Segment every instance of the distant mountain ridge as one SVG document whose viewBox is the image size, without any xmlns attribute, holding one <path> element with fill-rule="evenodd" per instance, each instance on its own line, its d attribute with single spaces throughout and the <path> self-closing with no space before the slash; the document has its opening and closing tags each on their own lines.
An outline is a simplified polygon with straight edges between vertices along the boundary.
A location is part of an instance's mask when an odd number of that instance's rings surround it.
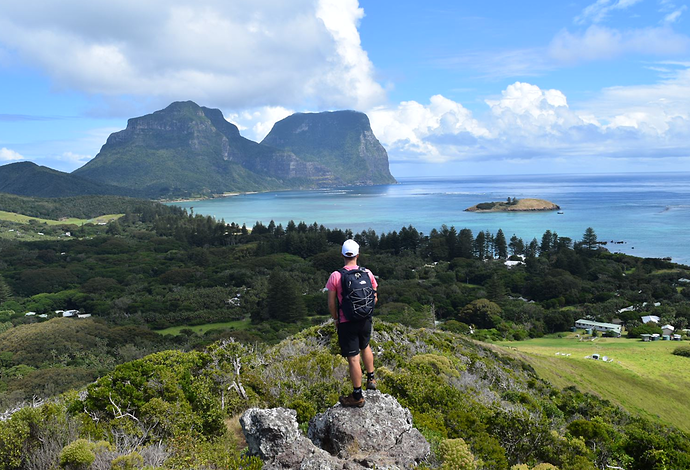
<svg viewBox="0 0 690 470">
<path fill-rule="evenodd" d="M 0 167 L 0 192 L 22 196 L 43 197 L 49 198 L 88 195 L 115 195 L 120 196 L 143 197 L 143 194 L 136 190 L 89 181 L 69 173 L 62 172 L 27 161 L 7 164 Z"/>
<path fill-rule="evenodd" d="M 97 156 L 72 174 L 92 181 L 142 191 L 147 197 L 200 196 L 229 192 L 311 188 L 358 184 L 386 184 L 396 182 L 389 171 L 387 154 L 373 134 L 366 115 L 352 111 L 295 115 L 280 121 L 262 143 L 256 143 L 241 136 L 237 127 L 226 120 L 220 110 L 202 107 L 191 101 L 173 103 L 166 108 L 148 115 L 130 119 L 126 129 L 112 134 Z"/>
</svg>

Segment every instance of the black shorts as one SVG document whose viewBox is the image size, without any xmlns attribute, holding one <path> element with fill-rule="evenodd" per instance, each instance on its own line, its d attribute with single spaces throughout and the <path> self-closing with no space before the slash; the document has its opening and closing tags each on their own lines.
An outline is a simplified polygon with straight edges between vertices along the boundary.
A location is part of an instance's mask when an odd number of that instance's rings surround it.
<svg viewBox="0 0 690 470">
<path fill-rule="evenodd" d="M 372 329 L 372 319 L 369 318 L 364 320 L 341 323 L 338 326 L 338 338 L 342 356 L 345 357 L 353 357 L 360 353 L 360 350 L 364 349 L 369 345 Z"/>
</svg>

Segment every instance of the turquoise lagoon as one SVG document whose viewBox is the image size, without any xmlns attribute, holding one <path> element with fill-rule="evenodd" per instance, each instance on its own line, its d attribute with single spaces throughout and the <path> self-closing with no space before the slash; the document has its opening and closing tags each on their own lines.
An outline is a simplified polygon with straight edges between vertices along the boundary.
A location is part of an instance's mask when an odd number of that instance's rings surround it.
<svg viewBox="0 0 690 470">
<path fill-rule="evenodd" d="M 500 227 L 508 238 L 515 234 L 527 242 L 533 238 L 539 239 L 546 229 L 579 241 L 587 227 L 594 227 L 600 241 L 624 243 L 606 245 L 608 249 L 645 257 L 671 257 L 673 261 L 690 265 L 690 173 L 673 173 L 586 175 L 535 175 L 398 178 L 400 184 L 365 187 L 258 193 L 175 204 L 202 214 L 251 227 L 257 221 L 287 224 L 291 220 L 360 231 L 372 228 L 378 233 L 398 230 L 403 226 L 412 225 L 424 233 L 444 225 L 471 229 L 475 234 L 485 229 L 495 233 Z M 463 210 L 480 202 L 505 201 L 507 197 L 547 199 L 559 205 L 562 212 L 484 213 L 470 213 Z"/>
</svg>

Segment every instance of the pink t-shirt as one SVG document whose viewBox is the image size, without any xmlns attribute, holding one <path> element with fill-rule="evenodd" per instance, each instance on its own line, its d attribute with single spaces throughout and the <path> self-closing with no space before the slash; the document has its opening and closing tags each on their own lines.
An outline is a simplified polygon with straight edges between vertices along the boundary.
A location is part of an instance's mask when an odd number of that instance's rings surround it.
<svg viewBox="0 0 690 470">
<path fill-rule="evenodd" d="M 330 291 L 335 291 L 337 295 L 338 305 L 342 305 L 342 274 L 338 271 L 334 271 L 330 276 L 325 287 Z M 369 270 L 365 268 L 370 277 L 373 289 L 377 291 L 378 284 L 373 274 Z M 348 322 L 341 308 L 339 306 L 339 311 L 340 323 Z M 360 267 L 355 265 L 353 266 L 344 266 L 345 269 L 350 270 L 359 268 Z"/>
</svg>

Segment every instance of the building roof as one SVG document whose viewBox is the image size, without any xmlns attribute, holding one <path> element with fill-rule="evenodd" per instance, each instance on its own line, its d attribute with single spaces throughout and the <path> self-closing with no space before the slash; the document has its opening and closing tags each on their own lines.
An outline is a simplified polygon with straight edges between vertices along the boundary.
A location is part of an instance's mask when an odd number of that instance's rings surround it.
<svg viewBox="0 0 690 470">
<path fill-rule="evenodd" d="M 606 323 L 587 320 L 583 319 L 576 320 L 576 324 L 581 324 L 593 327 L 609 328 L 617 331 L 621 329 L 621 327 L 622 326 L 611 323 Z"/>
<path fill-rule="evenodd" d="M 653 315 L 648 315 L 646 316 L 642 316 L 641 318 L 643 323 L 645 323 L 645 324 L 650 322 L 659 323 L 660 319 L 660 317 Z"/>
<path fill-rule="evenodd" d="M 672 331 L 676 330 L 675 329 L 672 325 L 668 324 L 663 326 L 662 325 L 662 330 L 669 329 Z"/>
</svg>

